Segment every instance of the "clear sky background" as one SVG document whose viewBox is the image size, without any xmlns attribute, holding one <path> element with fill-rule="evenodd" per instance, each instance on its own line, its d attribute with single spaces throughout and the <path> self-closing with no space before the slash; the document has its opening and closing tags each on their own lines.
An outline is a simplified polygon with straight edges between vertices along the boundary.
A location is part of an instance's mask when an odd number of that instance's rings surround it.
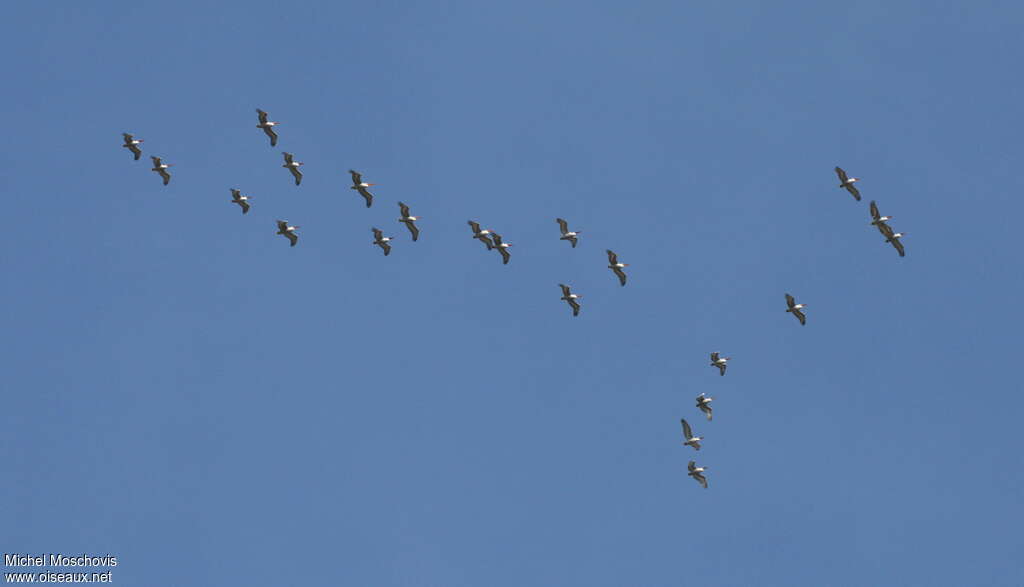
<svg viewBox="0 0 1024 587">
<path fill-rule="evenodd" d="M 1020 253 L 1023 7 L 1007 2 L 524 2 L 335 3 L 225 2 L 13 3 L 2 21 L 4 146 L 0 153 L 3 206 L 3 407 L 0 411 L 0 550 L 19 553 L 114 554 L 114 580 L 121 585 L 641 586 L 698 585 L 1023 585 L 1019 358 L 1023 278 Z M 470 237 L 468 218 L 498 231 L 514 245 L 509 266 Z M 872 198 L 906 236 L 903 260 L 868 223 Z M 380 184 L 371 210 L 349 186 L 349 167 Z M 399 199 L 423 218 L 417 244 L 397 221 Z M 255 126 L 257 107 L 282 123 L 276 149 Z M 861 179 L 862 203 L 837 187 L 835 164 Z M 700 453 L 681 445 L 680 416 L 707 438 Z M 606 267 L 606 247 L 631 266 L 625 288 Z M 805 328 L 784 312 L 786 291 L 808 304 Z M 297 248 L 273 233 L 277 217 L 302 226 Z M 577 250 L 558 240 L 557 215 L 583 232 Z M 398 238 L 388 258 L 370 244 L 373 225 Z M 281 165 L 283 149 L 306 163 L 300 188 Z M 562 281 L 584 296 L 579 318 L 559 299 Z M 691 458 L 709 467 L 707 491 L 685 475 Z M 168 188 L 150 168 L 154 153 L 174 165 Z M 120 146 L 122 131 L 144 139 L 141 162 Z M 716 397 L 711 424 L 693 406 L 700 391 Z M 254 197 L 247 217 L 229 201 L 233 186 Z M 724 378 L 707 361 L 714 349 L 734 358 Z"/>
</svg>

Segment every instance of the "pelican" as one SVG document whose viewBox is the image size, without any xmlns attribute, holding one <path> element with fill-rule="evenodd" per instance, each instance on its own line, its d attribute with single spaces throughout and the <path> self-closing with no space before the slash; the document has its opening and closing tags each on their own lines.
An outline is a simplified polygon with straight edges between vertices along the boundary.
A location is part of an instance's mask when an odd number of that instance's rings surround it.
<svg viewBox="0 0 1024 587">
<path fill-rule="evenodd" d="M 474 233 L 473 238 L 479 239 L 482 242 L 487 246 L 487 250 L 490 250 L 494 247 L 488 235 L 492 232 L 489 230 L 481 230 L 480 226 L 477 222 L 470 220 L 468 223 Z"/>
<path fill-rule="evenodd" d="M 608 268 L 613 270 L 614 273 L 618 276 L 621 287 L 626 285 L 627 276 L 621 269 L 629 265 L 627 264 L 617 262 L 617 254 L 610 250 L 606 250 L 609 263 Z"/>
<path fill-rule="evenodd" d="M 383 250 L 385 256 L 389 255 L 391 248 L 390 242 L 394 237 L 384 237 L 382 231 L 375 227 L 372 229 L 374 236 L 374 240 L 372 244 L 380 246 Z"/>
<path fill-rule="evenodd" d="M 493 245 L 501 255 L 503 259 L 503 264 L 508 264 L 510 258 L 510 254 L 507 248 L 513 245 L 510 243 L 503 242 L 502 238 L 498 233 L 491 231 L 490 233 L 493 239 Z"/>
<path fill-rule="evenodd" d="M 870 201 L 870 214 L 873 220 L 870 224 L 876 227 L 884 236 L 885 232 L 885 228 L 889 228 L 885 224 L 885 222 L 892 219 L 892 216 L 881 216 L 875 201 Z"/>
<path fill-rule="evenodd" d="M 419 230 L 414 223 L 422 217 L 411 216 L 409 212 L 409 207 L 402 202 L 398 202 L 402 217 L 397 221 L 405 223 L 411 233 L 413 242 L 417 241 L 419 234 Z"/>
<path fill-rule="evenodd" d="M 294 177 L 296 186 L 300 185 L 303 175 L 299 169 L 304 163 L 295 161 L 293 154 L 287 152 L 283 152 L 285 162 L 282 167 L 288 168 Z"/>
<path fill-rule="evenodd" d="M 232 199 L 232 203 L 238 204 L 242 209 L 243 214 L 245 214 L 249 211 L 250 207 L 248 201 L 250 198 L 249 196 L 241 195 L 240 190 L 231 188 Z"/>
<path fill-rule="evenodd" d="M 363 196 L 366 201 L 366 207 L 370 207 L 372 204 L 373 197 L 366 188 L 377 184 L 364 182 L 360 173 L 351 169 L 350 172 L 353 184 L 350 189 L 356 190 Z"/>
<path fill-rule="evenodd" d="M 802 310 L 807 305 L 803 304 L 796 304 L 794 297 L 787 293 L 785 295 L 788 308 L 786 311 L 792 313 L 800 321 L 801 325 L 805 325 L 806 321 L 806 317 Z"/>
<path fill-rule="evenodd" d="M 884 224 L 885 228 L 882 232 L 886 239 L 886 243 L 891 243 L 898 252 L 900 257 L 905 257 L 905 250 L 903 244 L 899 239 L 905 235 L 905 233 L 895 233 L 892 228 Z"/>
<path fill-rule="evenodd" d="M 259 120 L 259 124 L 255 127 L 262 129 L 266 135 L 270 138 L 270 143 L 272 147 L 276 146 L 278 136 L 274 130 L 273 127 L 281 123 L 278 122 L 268 121 L 268 113 L 260 109 L 257 109 Z"/>
<path fill-rule="evenodd" d="M 123 147 L 129 149 L 134 155 L 134 160 L 139 160 L 142 153 L 138 145 L 145 141 L 142 139 L 134 139 L 132 134 L 127 133 L 123 133 L 124 142 Z"/>
<path fill-rule="evenodd" d="M 295 231 L 300 226 L 290 226 L 287 221 L 277 220 L 278 230 L 276 234 L 284 235 L 291 242 L 290 246 L 294 247 L 297 243 L 298 237 Z"/>
<path fill-rule="evenodd" d="M 731 359 L 731 357 L 719 357 L 719 352 L 712 352 L 710 355 L 711 361 L 710 365 L 713 366 L 718 367 L 721 376 L 724 376 L 726 371 L 727 365 L 727 361 Z"/>
<path fill-rule="evenodd" d="M 705 413 L 708 421 L 712 421 L 712 408 L 710 404 L 714 398 L 701 393 L 696 399 L 696 406 L 704 413 Z"/>
<path fill-rule="evenodd" d="M 700 441 L 703 440 L 703 437 L 694 436 L 690 426 L 685 419 L 681 419 L 682 428 L 684 433 L 684 445 L 693 447 L 696 450 L 700 451 Z"/>
<path fill-rule="evenodd" d="M 151 156 L 154 166 L 151 171 L 157 172 L 163 179 L 163 185 L 167 186 L 171 178 L 171 177 L 167 169 L 174 164 L 163 164 L 161 157 Z"/>
<path fill-rule="evenodd" d="M 697 467 L 695 461 L 690 460 L 688 466 L 688 475 L 692 477 L 701 484 L 704 488 L 708 487 L 707 481 L 703 474 L 708 467 Z"/>
<path fill-rule="evenodd" d="M 571 244 L 572 248 L 576 248 L 578 239 L 577 238 L 581 231 L 569 231 L 568 228 L 567 221 L 561 218 L 556 218 L 556 221 L 559 225 L 561 233 L 560 240 L 568 240 Z"/>
<path fill-rule="evenodd" d="M 563 294 L 561 299 L 566 301 L 573 308 L 573 316 L 578 316 L 580 309 L 580 305 L 578 301 L 582 296 L 576 294 L 572 294 L 570 290 L 570 286 L 563 284 L 559 284 Z"/>
<path fill-rule="evenodd" d="M 839 185 L 840 188 L 844 188 L 852 194 L 857 201 L 861 201 L 861 196 L 857 188 L 853 184 L 859 180 L 859 178 L 850 178 L 844 170 L 837 166 L 835 170 L 841 182 Z"/>
</svg>

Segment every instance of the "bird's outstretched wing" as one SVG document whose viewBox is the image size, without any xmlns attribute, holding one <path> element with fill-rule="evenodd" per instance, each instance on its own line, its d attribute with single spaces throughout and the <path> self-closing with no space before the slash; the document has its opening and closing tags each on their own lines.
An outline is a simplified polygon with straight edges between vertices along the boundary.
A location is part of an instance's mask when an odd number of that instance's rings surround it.
<svg viewBox="0 0 1024 587">
<path fill-rule="evenodd" d="M 562 234 L 565 234 L 570 231 L 568 229 L 567 221 L 561 218 L 556 218 L 556 222 L 559 224 L 560 230 Z"/>
<path fill-rule="evenodd" d="M 404 222 L 408 228 L 412 236 L 412 239 L 414 242 L 418 240 L 419 233 L 419 229 L 412 220 L 407 220 L 402 222 Z"/>
<path fill-rule="evenodd" d="M 804 313 L 800 310 L 799 309 L 795 309 L 791 311 L 799 320 L 802 326 L 806 324 L 806 317 Z"/>
<path fill-rule="evenodd" d="M 404 218 L 408 218 L 410 216 L 410 212 L 409 207 L 405 204 L 401 202 L 398 202 L 400 209 L 401 216 Z"/>
<path fill-rule="evenodd" d="M 257 109 L 258 116 L 260 124 L 263 125 L 267 123 L 268 119 L 268 113 L 260 109 Z"/>
<path fill-rule="evenodd" d="M 626 286 L 627 277 L 622 268 L 618 267 L 614 267 L 613 272 L 618 276 L 621 286 Z"/>
<path fill-rule="evenodd" d="M 510 253 L 506 247 L 498 247 L 499 252 L 503 259 L 503 264 L 508 264 L 510 257 Z"/>
<path fill-rule="evenodd" d="M 871 201 L 869 205 L 869 209 L 872 219 L 878 221 L 881 216 L 878 209 L 875 201 Z"/>
<path fill-rule="evenodd" d="M 278 136 L 274 130 L 272 126 L 264 126 L 263 130 L 270 139 L 270 143 L 272 147 L 275 147 L 278 139 Z"/>
<path fill-rule="evenodd" d="M 785 294 L 786 302 L 788 307 L 791 308 L 795 305 L 795 301 L 794 297 L 787 293 Z"/>
<path fill-rule="evenodd" d="M 572 307 L 573 311 L 573 317 L 578 316 L 580 309 L 580 304 L 574 299 L 569 299 L 568 302 L 571 307 Z"/>
<path fill-rule="evenodd" d="M 848 192 L 852 194 L 856 201 L 860 201 L 861 197 L 860 193 L 856 186 L 851 183 L 845 185 Z"/>
<path fill-rule="evenodd" d="M 904 246 L 899 238 L 892 238 L 892 243 L 898 252 L 900 257 L 905 257 L 905 252 Z"/>
<path fill-rule="evenodd" d="M 847 183 L 848 179 L 847 173 L 840 167 L 836 166 L 835 171 L 838 177 L 843 184 Z"/>
<path fill-rule="evenodd" d="M 366 207 L 371 207 L 373 199 L 373 195 L 364 187 L 360 186 L 356 189 L 364 198 L 366 202 Z"/>
<path fill-rule="evenodd" d="M 693 437 L 692 431 L 690 426 L 685 419 L 681 419 L 681 423 L 684 434 L 685 440 L 688 440 Z"/>
</svg>

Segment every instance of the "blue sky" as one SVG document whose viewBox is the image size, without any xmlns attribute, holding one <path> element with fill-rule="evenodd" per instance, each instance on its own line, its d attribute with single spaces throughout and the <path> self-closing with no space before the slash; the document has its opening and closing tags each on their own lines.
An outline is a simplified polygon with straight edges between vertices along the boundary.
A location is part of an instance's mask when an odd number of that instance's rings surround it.
<svg viewBox="0 0 1024 587">
<path fill-rule="evenodd" d="M 1024 406 L 1016 371 L 1022 285 L 1016 222 L 1024 213 L 1018 172 L 1024 92 L 1019 70 L 1023 9 L 1009 3 L 835 2 L 479 3 L 121 3 L 12 4 L 3 22 L 4 202 L 4 408 L 1 412 L 0 548 L 5 552 L 115 554 L 114 582 L 128 585 L 843 585 L 1020 585 L 1022 459 L 1018 418 Z M 903 260 L 867 222 L 872 198 L 906 236 Z M 469 235 L 470 218 L 515 244 L 508 267 Z M 371 210 L 347 187 L 349 167 L 377 184 Z M 862 178 L 860 204 L 836 186 L 835 164 Z M 423 218 L 417 244 L 397 221 L 399 199 Z M 278 149 L 256 128 L 255 107 L 281 122 Z M 680 444 L 680 416 L 707 438 L 699 455 Z M 584 232 L 576 250 L 557 240 L 557 215 Z M 631 266 L 626 288 L 605 267 L 606 247 Z M 282 149 L 306 163 L 300 188 L 280 166 Z M 808 304 L 805 328 L 784 312 L 786 291 Z M 277 217 L 302 226 L 297 248 L 274 234 Z M 559 298 L 561 281 L 585 296 L 578 319 Z M 389 258 L 370 244 L 373 225 L 398 238 Z M 693 403 L 700 391 L 715 397 L 715 421 L 704 422 Z M 152 153 L 175 165 L 167 188 L 149 168 Z M 145 139 L 139 163 L 119 145 L 124 131 Z M 686 462 L 709 465 L 707 491 L 686 476 Z M 706 363 L 712 350 L 734 357 L 724 378 Z M 254 197 L 247 217 L 229 202 L 232 187 Z"/>
</svg>

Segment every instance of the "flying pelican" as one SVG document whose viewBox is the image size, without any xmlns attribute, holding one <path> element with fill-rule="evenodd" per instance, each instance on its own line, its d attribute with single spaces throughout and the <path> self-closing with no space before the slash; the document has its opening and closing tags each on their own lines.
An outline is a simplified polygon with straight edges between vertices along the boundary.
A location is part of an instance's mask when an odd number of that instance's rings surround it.
<svg viewBox="0 0 1024 587">
<path fill-rule="evenodd" d="M 572 248 L 576 248 L 578 239 L 577 238 L 581 231 L 569 231 L 568 228 L 567 221 L 561 218 L 556 218 L 556 222 L 559 224 L 561 233 L 560 240 L 568 240 L 571 244 Z"/>
<path fill-rule="evenodd" d="M 356 190 L 363 196 L 366 201 L 366 207 L 370 207 L 372 204 L 373 197 L 366 188 L 377 184 L 364 182 L 360 173 L 351 169 L 350 172 L 353 184 L 350 189 Z"/>
<path fill-rule="evenodd" d="M 295 231 L 300 226 L 292 226 L 288 225 L 287 221 L 277 220 L 278 230 L 276 234 L 284 235 L 291 242 L 290 246 L 294 247 L 297 243 L 298 237 Z"/>
<path fill-rule="evenodd" d="M 806 321 L 806 317 L 802 310 L 807 305 L 803 304 L 796 304 L 794 297 L 787 293 L 785 295 L 788 308 L 786 311 L 792 313 L 800 321 L 801 325 L 805 325 Z"/>
<path fill-rule="evenodd" d="M 163 179 L 163 185 L 167 186 L 171 178 L 171 177 L 167 169 L 174 164 L 163 164 L 161 157 L 151 156 L 154 166 L 151 171 L 157 172 Z"/>
<path fill-rule="evenodd" d="M 731 357 L 719 357 L 719 352 L 712 352 L 710 355 L 711 361 L 710 365 L 713 366 L 718 367 L 721 376 L 724 376 L 726 371 L 727 365 L 727 361 L 731 359 Z"/>
<path fill-rule="evenodd" d="M 240 190 L 231 188 L 232 198 L 231 202 L 238 204 L 242 209 L 243 214 L 245 214 L 249 211 L 250 207 L 248 201 L 250 198 L 249 196 L 241 195 Z"/>
<path fill-rule="evenodd" d="M 139 160 L 142 153 L 138 145 L 145 141 L 142 139 L 134 139 L 132 134 L 126 133 L 122 133 L 124 138 L 124 143 L 122 146 L 129 149 L 134 155 L 134 160 Z"/>
<path fill-rule="evenodd" d="M 384 237 L 382 231 L 374 227 L 372 229 L 374 236 L 374 240 L 372 244 L 380 246 L 383 250 L 385 256 L 389 255 L 391 248 L 389 241 L 393 240 L 393 237 Z"/>
<path fill-rule="evenodd" d="M 694 436 L 690 426 L 685 419 L 681 419 L 682 428 L 684 433 L 684 445 L 693 447 L 696 450 L 700 451 L 700 441 L 703 440 L 703 437 Z"/>
<path fill-rule="evenodd" d="M 272 147 L 276 146 L 278 136 L 274 130 L 273 127 L 281 123 L 278 122 L 268 121 L 268 113 L 260 109 L 257 109 L 259 120 L 257 127 L 263 130 L 266 135 L 270 138 L 271 145 Z"/>
<path fill-rule="evenodd" d="M 503 242 L 502 238 L 498 233 L 491 231 L 490 233 L 493 239 L 493 245 L 500 253 L 503 259 L 503 264 L 508 264 L 510 258 L 510 254 L 507 248 L 513 245 L 510 243 Z"/>
<path fill-rule="evenodd" d="M 580 305 L 577 301 L 583 296 L 576 294 L 572 294 L 570 290 L 570 286 L 563 284 L 558 284 L 562 290 L 563 295 L 561 299 L 566 301 L 572 308 L 573 312 L 573 316 L 578 316 L 580 309 Z"/>
<path fill-rule="evenodd" d="M 411 233 L 413 242 L 417 241 L 419 234 L 419 230 L 414 223 L 422 217 L 411 216 L 409 212 L 409 207 L 402 202 L 398 202 L 402 217 L 397 221 L 405 223 Z"/>
<path fill-rule="evenodd" d="M 885 222 L 892 219 L 892 216 L 881 216 L 875 201 L 870 201 L 870 214 L 873 220 L 870 224 L 876 227 L 884 235 L 886 231 L 885 231 L 884 225 L 887 229 Z"/>
<path fill-rule="evenodd" d="M 606 250 L 609 263 L 608 268 L 613 270 L 614 273 L 618 276 L 621 287 L 626 285 L 627 276 L 621 269 L 629 265 L 627 264 L 617 262 L 617 254 L 610 250 Z"/>
<path fill-rule="evenodd" d="M 898 252 L 900 257 L 905 257 L 905 250 L 903 244 L 899 239 L 906 235 L 903 233 L 895 233 L 892 228 L 885 224 L 885 230 L 881 231 L 885 237 L 887 243 L 891 243 Z"/>
<path fill-rule="evenodd" d="M 701 393 L 696 399 L 696 405 L 702 412 L 706 414 L 708 422 L 712 420 L 712 408 L 710 404 L 714 398 Z"/>
<path fill-rule="evenodd" d="M 287 152 L 283 152 L 285 162 L 282 167 L 288 168 L 294 177 L 296 186 L 300 185 L 303 175 L 299 169 L 304 163 L 295 161 L 293 154 Z"/>
<path fill-rule="evenodd" d="M 841 168 L 837 166 L 835 170 L 841 182 L 839 185 L 840 188 L 844 188 L 852 194 L 857 201 L 861 201 L 861 196 L 857 188 L 853 184 L 859 180 L 859 178 L 849 178 L 846 172 Z"/>
<path fill-rule="evenodd" d="M 489 230 L 481 230 L 480 225 L 476 222 L 471 220 L 467 222 L 473 231 L 473 238 L 479 239 L 482 242 L 487 246 L 487 250 L 490 250 L 494 247 L 488 235 L 492 232 Z"/>
<path fill-rule="evenodd" d="M 692 477 L 701 484 L 704 488 L 708 487 L 707 481 L 703 474 L 703 473 L 709 467 L 697 467 L 695 461 L 690 460 L 688 466 L 688 475 Z"/>
</svg>

